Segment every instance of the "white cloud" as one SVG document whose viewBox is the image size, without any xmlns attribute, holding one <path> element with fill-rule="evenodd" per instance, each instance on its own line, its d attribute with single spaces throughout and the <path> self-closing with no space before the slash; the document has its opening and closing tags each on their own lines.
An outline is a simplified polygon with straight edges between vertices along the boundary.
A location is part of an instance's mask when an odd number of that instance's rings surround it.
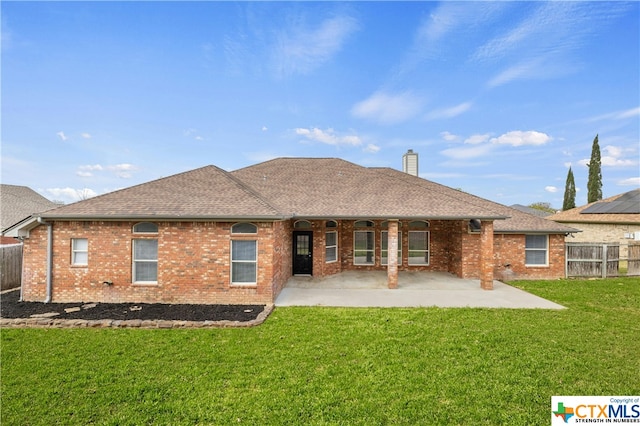
<svg viewBox="0 0 640 426">
<path fill-rule="evenodd" d="M 132 172 L 136 171 L 138 168 L 131 164 L 127 163 L 117 164 L 118 165 L 107 166 L 107 170 L 112 171 L 116 174 L 117 177 L 122 178 L 132 178 Z"/>
<path fill-rule="evenodd" d="M 490 135 L 491 134 L 477 134 L 471 136 L 464 141 L 465 144 L 470 144 L 474 145 L 489 141 Z"/>
<path fill-rule="evenodd" d="M 264 132 L 268 131 L 268 128 L 265 126 L 264 126 L 260 129 Z"/>
<path fill-rule="evenodd" d="M 324 130 L 317 128 L 296 128 L 295 131 L 296 134 L 304 137 L 309 140 L 335 146 L 343 145 L 358 146 L 362 144 L 361 138 L 355 135 L 339 135 L 331 128 Z"/>
<path fill-rule="evenodd" d="M 189 138 L 191 138 L 198 141 L 203 141 L 204 139 L 199 133 L 197 129 L 191 128 L 190 128 L 183 131 L 183 136 Z"/>
<path fill-rule="evenodd" d="M 454 159 L 469 159 L 484 156 L 488 154 L 499 145 L 509 145 L 515 147 L 527 145 L 539 146 L 548 143 L 552 138 L 546 134 L 534 131 L 510 131 L 496 138 L 490 138 L 490 134 L 476 134 L 471 136 L 464 140 L 464 146 L 455 147 L 443 150 L 441 154 Z"/>
<path fill-rule="evenodd" d="M 632 166 L 638 163 L 632 160 L 618 158 L 611 156 L 601 156 L 601 165 L 611 167 L 623 167 Z"/>
<path fill-rule="evenodd" d="M 68 139 L 68 138 L 63 131 L 59 131 L 61 132 L 57 132 L 56 134 L 60 140 L 65 141 L 69 140 Z"/>
<path fill-rule="evenodd" d="M 450 142 L 454 141 L 458 139 L 458 136 L 447 131 L 443 131 L 445 132 L 441 132 L 440 135 L 443 139 Z"/>
<path fill-rule="evenodd" d="M 553 193 L 554 193 L 558 192 L 558 188 L 554 186 L 547 186 L 544 188 L 546 192 Z"/>
<path fill-rule="evenodd" d="M 396 94 L 389 94 L 381 92 L 376 92 L 368 98 L 354 105 L 351 110 L 351 114 L 359 118 L 368 119 L 383 124 L 395 124 L 409 119 L 415 116 L 420 110 L 422 103 L 420 99 L 411 93 L 407 92 Z"/>
<path fill-rule="evenodd" d="M 92 177 L 94 171 L 109 171 L 114 172 L 117 177 L 122 178 L 131 178 L 134 171 L 138 170 L 138 167 L 128 163 L 121 163 L 123 164 L 110 165 L 104 166 L 99 164 L 91 165 L 85 165 L 79 166 L 76 175 L 83 177 Z"/>
<path fill-rule="evenodd" d="M 500 2 L 440 2 L 432 13 L 424 18 L 415 34 L 413 42 L 406 57 L 400 67 L 400 72 L 407 72 L 413 70 L 422 61 L 442 55 L 455 50 L 450 44 L 458 39 L 457 34 L 475 34 L 471 29 L 483 25 L 491 25 L 492 21 L 506 6 Z"/>
<path fill-rule="evenodd" d="M 632 177 L 634 178 L 629 178 L 618 181 L 617 184 L 621 186 L 636 186 L 640 187 L 640 177 Z"/>
<path fill-rule="evenodd" d="M 620 157 L 622 154 L 622 148 L 614 146 L 608 145 L 603 148 L 604 152 L 608 155 L 615 158 Z"/>
<path fill-rule="evenodd" d="M 84 132 L 82 134 L 81 132 L 81 137 L 85 139 L 91 139 L 92 137 L 92 135 L 90 133 Z"/>
<path fill-rule="evenodd" d="M 87 165 L 79 166 L 79 170 L 92 171 L 100 171 L 104 170 L 104 167 L 102 165 L 98 164 L 94 165 Z"/>
<path fill-rule="evenodd" d="M 539 74 L 539 71 L 541 67 L 539 61 L 532 60 L 528 60 L 509 67 L 493 78 L 487 83 L 488 87 L 497 87 L 518 79 L 532 78 Z"/>
<path fill-rule="evenodd" d="M 277 36 L 273 60 L 277 75 L 281 77 L 297 73 L 304 74 L 311 72 L 332 58 L 342 47 L 350 35 L 360 27 L 357 20 L 349 16 L 337 16 L 323 21 L 316 28 L 310 29 L 310 25 L 303 19 L 294 20 L 298 24 L 283 29 Z"/>
<path fill-rule="evenodd" d="M 614 146 L 608 145 L 601 149 L 601 166 L 612 167 L 625 167 L 634 166 L 638 164 L 637 160 L 622 158 L 626 151 L 622 148 Z M 590 157 L 589 159 L 584 159 L 577 161 L 580 165 L 588 167 L 590 161 Z"/>
<path fill-rule="evenodd" d="M 462 114 L 468 110 L 469 110 L 472 105 L 472 102 L 465 102 L 458 105 L 448 108 L 431 111 L 424 117 L 428 120 L 445 119 L 452 118 Z"/>
<path fill-rule="evenodd" d="M 510 145 L 515 147 L 529 145 L 538 146 L 546 144 L 552 140 L 550 136 L 544 133 L 533 131 L 511 131 L 491 140 L 492 144 L 506 145 Z"/>
<path fill-rule="evenodd" d="M 441 151 L 441 154 L 451 158 L 460 160 L 463 159 L 468 159 L 483 156 L 489 153 L 494 147 L 490 144 L 479 144 L 477 145 L 451 148 Z"/>
<path fill-rule="evenodd" d="M 573 54 L 589 45 L 591 35 L 597 30 L 602 30 L 628 9 L 629 5 L 597 2 L 533 2 L 520 17 L 516 13 L 511 20 L 513 26 L 505 26 L 503 30 L 498 30 L 497 36 L 480 46 L 472 56 L 470 60 L 479 61 L 504 62 L 506 69 L 488 82 L 489 87 L 496 87 L 517 79 L 554 78 L 572 73 L 581 68 L 582 64 L 574 58 Z"/>
<path fill-rule="evenodd" d="M 617 120 L 615 121 L 624 120 L 630 118 L 640 117 L 640 107 L 631 108 L 631 109 L 615 111 L 584 119 L 585 122 L 594 122 L 606 120 Z"/>
<path fill-rule="evenodd" d="M 95 191 L 89 188 L 76 189 L 68 187 L 64 188 L 48 188 L 43 190 L 48 194 L 50 199 L 61 200 L 67 202 L 74 202 L 94 197 L 98 194 Z"/>
<path fill-rule="evenodd" d="M 379 152 L 381 148 L 378 146 L 374 144 L 369 144 L 362 150 L 369 153 L 375 153 Z"/>
</svg>

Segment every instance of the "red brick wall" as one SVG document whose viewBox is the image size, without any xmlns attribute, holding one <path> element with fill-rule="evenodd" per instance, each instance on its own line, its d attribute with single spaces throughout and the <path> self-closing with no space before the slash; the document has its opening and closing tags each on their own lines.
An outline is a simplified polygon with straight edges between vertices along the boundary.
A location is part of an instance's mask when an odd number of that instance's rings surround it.
<svg viewBox="0 0 640 426">
<path fill-rule="evenodd" d="M 256 239 L 258 243 L 258 270 L 257 285 L 249 286 L 230 285 L 230 259 L 231 223 L 219 223 L 207 222 L 158 223 L 159 231 L 157 235 L 133 234 L 132 229 L 134 222 L 55 222 L 53 226 L 53 283 L 52 302 L 94 301 L 113 302 L 166 303 L 218 303 L 222 304 L 273 303 L 273 290 L 281 288 L 287 278 L 281 265 L 289 258 L 282 242 L 274 248 L 278 241 L 276 234 L 281 236 L 283 226 L 270 223 L 257 223 L 258 235 L 233 236 L 233 239 Z M 46 226 L 41 226 L 31 231 L 31 237 L 25 240 L 23 280 L 23 296 L 25 300 L 42 301 L 46 294 L 46 273 L 47 239 Z M 133 284 L 131 260 L 133 238 L 158 238 L 158 284 Z M 89 242 L 88 266 L 71 266 L 71 238 L 87 238 Z M 103 281 L 111 281 L 114 285 L 104 285 Z"/>
<path fill-rule="evenodd" d="M 271 291 L 274 301 L 288 280 L 292 275 L 292 225 L 290 221 L 285 221 L 281 222 L 273 222 L 273 277 L 271 285 Z"/>
<path fill-rule="evenodd" d="M 446 272 L 450 270 L 452 252 L 456 252 L 454 241 L 458 238 L 449 221 L 434 220 L 429 222 L 429 226 L 426 230 L 430 232 L 430 254 L 429 265 L 408 265 L 408 241 L 409 221 L 400 221 L 398 231 L 401 235 L 402 259 L 398 258 L 398 271 L 442 271 Z M 374 220 L 374 227 L 361 229 L 374 231 L 375 239 L 375 265 L 354 265 L 353 258 L 354 232 L 354 221 L 342 221 L 339 234 L 341 259 L 342 270 L 387 270 L 386 265 L 381 265 L 381 239 L 382 231 L 388 230 L 382 227 L 382 220 Z"/>
<path fill-rule="evenodd" d="M 501 280 L 528 279 L 556 279 L 565 277 L 565 250 L 564 235 L 549 235 L 549 249 L 548 256 L 549 260 L 547 266 L 525 266 L 525 235 L 521 234 L 497 234 L 494 236 L 495 258 L 494 272 L 496 279 Z M 511 266 L 506 267 L 507 263 Z"/>
<path fill-rule="evenodd" d="M 47 248 L 47 226 L 40 226 L 30 231 L 30 238 L 24 240 L 23 247 L 23 265 L 22 278 L 23 296 L 24 300 L 33 301 L 44 301 L 46 297 L 46 270 Z"/>
<path fill-rule="evenodd" d="M 12 237 L 0 236 L 0 245 L 7 245 L 14 244 L 18 244 L 21 242 L 17 239 Z"/>
<path fill-rule="evenodd" d="M 230 281 L 230 259 L 231 223 L 197 222 L 160 222 L 158 235 L 142 235 L 132 233 L 133 222 L 55 222 L 53 226 L 53 302 L 101 301 L 105 302 L 218 303 L 223 304 L 272 303 L 292 275 L 292 243 L 293 221 L 258 223 L 258 235 L 233 236 L 234 239 L 258 239 L 258 284 L 251 286 L 231 286 Z M 402 271 L 447 271 L 463 278 L 480 278 L 480 233 L 469 233 L 466 221 L 430 221 L 430 266 L 408 266 L 408 221 L 401 221 L 403 257 L 398 269 Z M 353 265 L 354 220 L 338 221 L 338 227 L 328 229 L 324 220 L 311 221 L 314 234 L 314 256 L 313 275 L 317 277 L 332 275 L 345 270 L 386 270 L 386 265 L 381 265 L 381 220 L 375 220 L 375 265 Z M 524 266 L 524 235 L 496 234 L 494 238 L 494 273 L 496 279 L 551 279 L 564 277 L 564 235 L 549 236 L 549 265 L 541 267 Z M 31 231 L 30 237 L 24 241 L 23 280 L 23 298 L 30 301 L 44 301 L 46 293 L 47 226 L 39 226 Z M 132 284 L 131 244 L 133 238 L 157 238 L 159 243 L 158 284 Z M 87 238 L 89 242 L 89 266 L 71 266 L 71 238 Z M 338 261 L 327 263 L 325 257 L 325 233 L 335 229 L 338 233 Z M 106 280 L 114 282 L 109 286 L 102 283 Z"/>
</svg>

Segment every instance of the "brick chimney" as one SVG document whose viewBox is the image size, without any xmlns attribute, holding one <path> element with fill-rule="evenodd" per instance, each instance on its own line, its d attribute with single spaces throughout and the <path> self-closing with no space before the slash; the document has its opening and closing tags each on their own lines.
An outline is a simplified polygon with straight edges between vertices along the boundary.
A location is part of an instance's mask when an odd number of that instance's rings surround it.
<svg viewBox="0 0 640 426">
<path fill-rule="evenodd" d="M 407 173 L 414 176 L 418 176 L 419 171 L 418 170 L 418 154 L 414 153 L 412 149 L 409 149 L 403 156 L 403 172 Z"/>
</svg>

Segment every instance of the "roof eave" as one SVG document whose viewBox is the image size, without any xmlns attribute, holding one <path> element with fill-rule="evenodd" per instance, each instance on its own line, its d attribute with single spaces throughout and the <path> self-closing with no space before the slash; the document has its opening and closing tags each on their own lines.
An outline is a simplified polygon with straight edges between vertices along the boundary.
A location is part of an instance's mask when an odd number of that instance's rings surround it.
<svg viewBox="0 0 640 426">
<path fill-rule="evenodd" d="M 473 216 L 444 216 L 422 215 L 393 215 L 395 214 L 382 215 L 306 215 L 295 214 L 291 217 L 296 219 L 321 220 L 367 220 L 387 220 L 391 219 L 404 220 L 469 220 L 474 219 L 487 221 L 492 220 L 505 220 L 509 218 L 509 216 L 487 216 L 483 217 Z"/>
<path fill-rule="evenodd" d="M 125 220 L 138 221 L 142 220 L 155 221 L 169 221 L 173 222 L 180 221 L 207 221 L 240 220 L 245 221 L 249 220 L 258 221 L 278 221 L 288 219 L 290 216 L 282 215 L 187 215 L 183 216 L 177 215 L 147 215 L 142 214 L 138 215 L 110 215 L 106 216 L 102 215 L 41 215 L 42 219 L 53 221 L 121 221 Z"/>
<path fill-rule="evenodd" d="M 558 229 L 543 230 L 537 229 L 532 229 L 510 230 L 501 230 L 497 229 L 499 230 L 494 230 L 494 233 L 499 234 L 566 234 L 564 235 L 582 232 L 581 230 L 573 229 L 566 229 L 562 230 Z"/>
<path fill-rule="evenodd" d="M 13 225 L 4 230 L 1 235 L 16 238 L 23 238 L 29 236 L 29 231 L 35 228 L 41 224 L 38 222 L 38 218 L 36 215 L 32 215 Z"/>
</svg>

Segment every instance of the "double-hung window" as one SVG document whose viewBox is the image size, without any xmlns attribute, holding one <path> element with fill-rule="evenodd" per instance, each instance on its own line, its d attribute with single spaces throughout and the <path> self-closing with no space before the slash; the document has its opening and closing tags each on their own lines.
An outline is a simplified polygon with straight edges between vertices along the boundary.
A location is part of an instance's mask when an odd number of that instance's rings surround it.
<svg viewBox="0 0 640 426">
<path fill-rule="evenodd" d="M 429 223 L 422 221 L 417 221 L 409 223 L 410 230 L 408 233 L 408 265 L 429 265 L 429 231 L 425 230 L 429 228 Z"/>
<path fill-rule="evenodd" d="M 375 224 L 371 221 L 358 221 L 355 223 L 354 240 L 354 265 L 375 265 L 375 232 L 373 229 L 369 230 L 358 230 L 364 228 L 373 228 Z"/>
<path fill-rule="evenodd" d="M 157 283 L 158 277 L 158 239 L 133 239 L 133 281 L 136 283 Z"/>
<path fill-rule="evenodd" d="M 257 239 L 251 239 L 250 235 L 257 235 L 258 229 L 256 225 L 249 223 L 239 223 L 232 226 L 231 233 L 233 236 L 242 235 L 240 238 L 231 240 L 231 284 L 244 285 L 253 285 L 257 284 L 257 260 L 258 246 Z"/>
<path fill-rule="evenodd" d="M 232 255 L 231 258 L 232 267 L 231 274 L 231 284 L 257 284 L 257 240 L 231 240 L 231 246 Z"/>
<path fill-rule="evenodd" d="M 548 235 L 525 235 L 525 266 L 548 266 Z"/>
<path fill-rule="evenodd" d="M 334 262 L 337 261 L 337 231 L 329 231 L 325 233 L 325 259 L 326 263 Z"/>
<path fill-rule="evenodd" d="M 71 240 L 71 257 L 72 265 L 80 266 L 84 266 L 88 265 L 88 239 L 84 238 L 75 238 Z"/>
</svg>

